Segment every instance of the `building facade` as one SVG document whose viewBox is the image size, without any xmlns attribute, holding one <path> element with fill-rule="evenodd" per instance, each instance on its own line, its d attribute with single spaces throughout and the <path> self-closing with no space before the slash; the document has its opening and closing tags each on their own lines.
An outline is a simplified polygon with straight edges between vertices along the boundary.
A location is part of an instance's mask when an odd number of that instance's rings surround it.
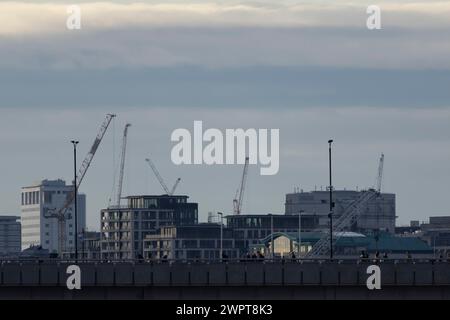
<svg viewBox="0 0 450 320">
<path fill-rule="evenodd" d="M 0 216 L 0 256 L 14 256 L 18 255 L 21 251 L 21 228 L 20 217 L 16 216 Z"/>
<path fill-rule="evenodd" d="M 220 260 L 220 250 L 222 244 L 222 258 L 226 257 L 231 259 L 235 259 L 239 257 L 239 249 L 236 248 L 232 230 L 225 228 L 222 229 L 222 239 L 221 236 L 221 225 L 214 223 L 201 223 L 201 224 L 186 226 L 174 226 L 162 227 L 158 234 L 148 235 L 144 240 L 144 257 L 147 259 L 154 259 L 159 260 L 163 259 L 184 260 L 190 261 L 197 260 Z"/>
<path fill-rule="evenodd" d="M 158 196 L 148 195 L 146 196 L 133 196 L 127 197 L 127 205 L 123 206 L 112 206 L 101 211 L 101 255 L 103 259 L 132 259 L 144 256 L 143 241 L 147 235 L 156 234 L 161 227 L 168 226 L 176 226 L 198 224 L 198 204 L 187 202 L 188 196 L 174 196 L 164 195 Z"/>
<path fill-rule="evenodd" d="M 423 223 L 420 227 L 420 237 L 427 242 L 430 246 L 434 248 L 435 254 L 438 257 L 442 256 L 443 257 L 450 258 L 450 216 L 435 216 L 429 218 L 429 223 Z"/>
<path fill-rule="evenodd" d="M 381 233 L 376 236 L 369 236 L 353 232 L 338 232 L 333 235 L 338 239 L 334 245 L 334 254 L 336 258 L 358 258 L 363 252 L 374 258 L 377 251 L 380 258 L 384 256 L 390 259 L 404 259 L 409 257 L 414 258 L 424 258 L 428 259 L 433 257 L 433 249 L 424 241 L 416 237 L 401 237 L 393 235 L 389 233 Z M 265 253 L 266 257 L 271 257 L 272 249 L 274 258 L 298 257 L 298 243 L 301 243 L 300 254 L 300 258 L 304 255 L 323 237 L 323 233 L 319 232 L 304 232 L 299 237 L 298 233 L 275 233 L 261 240 L 262 246 L 266 251 Z"/>
<path fill-rule="evenodd" d="M 266 214 L 251 215 L 234 215 L 226 216 L 227 227 L 233 230 L 233 236 L 235 239 L 236 247 L 240 249 L 241 256 L 247 254 L 251 248 L 260 243 L 260 239 L 262 239 L 274 232 L 298 232 L 299 228 L 303 232 L 317 229 L 319 216 L 317 215 L 310 215 L 304 214 L 298 215 Z"/>
<path fill-rule="evenodd" d="M 85 229 L 80 237 L 79 244 L 79 252 L 80 256 L 84 259 L 91 260 L 101 260 L 101 252 L 100 248 L 101 238 L 101 233 L 93 231 L 85 231 Z"/>
<path fill-rule="evenodd" d="M 376 231 L 384 231 L 395 234 L 396 210 L 395 194 L 387 193 L 382 193 L 368 202 L 353 226 L 349 226 L 348 230 L 365 233 L 372 233 Z M 307 215 L 315 215 L 319 216 L 319 228 L 324 229 L 328 228 L 329 220 L 328 216 L 330 208 L 328 191 L 314 191 L 310 192 L 301 192 L 291 193 L 286 195 L 285 210 L 285 215 L 295 215 L 300 212 Z M 349 206 L 354 201 L 360 197 L 363 191 L 343 190 L 334 190 L 333 197 L 334 206 L 333 213 L 336 218 L 340 216 Z"/>
<path fill-rule="evenodd" d="M 33 246 L 39 246 L 47 250 L 51 253 L 59 253 L 59 231 L 57 218 L 48 218 L 48 213 L 57 211 L 64 206 L 68 196 L 74 189 L 72 185 L 66 185 L 65 181 L 61 180 L 42 180 L 31 185 L 33 186 L 23 187 L 21 193 L 22 250 Z M 67 213 L 66 228 L 65 232 L 66 236 L 65 247 L 65 252 L 74 250 L 75 240 L 75 235 L 74 202 L 69 207 Z M 78 228 L 80 232 L 85 228 L 86 220 L 86 196 L 83 194 L 78 194 L 77 202 Z"/>
</svg>

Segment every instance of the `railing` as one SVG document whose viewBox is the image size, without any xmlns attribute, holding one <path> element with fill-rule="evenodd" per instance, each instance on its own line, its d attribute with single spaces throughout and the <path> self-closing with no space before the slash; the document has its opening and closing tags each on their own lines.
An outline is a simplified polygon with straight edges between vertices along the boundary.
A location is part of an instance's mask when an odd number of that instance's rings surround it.
<svg viewBox="0 0 450 320">
<path fill-rule="evenodd" d="M 293 263 L 297 263 L 301 264 L 308 263 L 324 264 L 322 263 L 343 264 L 350 264 L 373 263 L 380 264 L 384 263 L 388 264 L 409 263 L 413 264 L 422 263 L 427 263 L 431 264 L 438 263 L 446 263 L 450 264 L 450 258 L 403 258 L 346 258 L 344 257 L 332 259 L 311 257 L 312 258 L 276 258 L 272 259 L 268 258 L 246 258 L 232 259 L 228 258 L 220 259 L 162 259 L 148 259 L 144 258 L 140 259 L 104 259 L 66 258 L 62 259 L 56 258 L 13 258 L 9 259 L 0 257 L 0 264 L 19 263 L 19 264 L 30 263 L 36 263 L 40 264 L 47 263 L 61 264 L 68 263 L 81 263 L 104 264 L 113 264 L 126 263 L 135 264 L 139 263 L 158 264 L 191 264 L 196 263 L 207 264 L 228 263 L 226 264 L 237 263 L 260 263 L 267 264 L 274 263 L 278 264 Z"/>
</svg>

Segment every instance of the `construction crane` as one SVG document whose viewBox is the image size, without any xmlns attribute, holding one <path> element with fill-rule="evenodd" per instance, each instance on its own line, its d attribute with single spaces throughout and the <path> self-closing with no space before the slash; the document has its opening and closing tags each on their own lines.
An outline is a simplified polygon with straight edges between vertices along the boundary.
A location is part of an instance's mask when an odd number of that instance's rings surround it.
<svg viewBox="0 0 450 320">
<path fill-rule="evenodd" d="M 173 195 L 178 185 L 181 180 L 181 178 L 177 178 L 177 179 L 174 185 L 170 191 L 159 173 L 156 167 L 150 158 L 146 158 L 145 161 L 148 163 L 156 177 L 166 194 L 171 196 L 172 195 Z"/>
<path fill-rule="evenodd" d="M 240 186 L 237 191 L 234 199 L 233 200 L 233 210 L 234 214 L 238 215 L 241 213 L 242 205 L 244 194 L 247 177 L 248 168 L 249 162 L 249 157 L 246 157 L 242 176 L 240 184 Z"/>
<path fill-rule="evenodd" d="M 382 182 L 383 171 L 384 161 L 384 155 L 382 152 L 379 162 L 377 179 L 376 180 L 376 190 L 379 194 L 381 192 Z"/>
<path fill-rule="evenodd" d="M 128 123 L 125 126 L 123 134 L 122 146 L 121 153 L 121 159 L 119 173 L 119 177 L 117 189 L 116 202 L 117 206 L 120 206 L 120 203 L 122 195 L 122 191 L 124 172 L 125 163 L 127 142 L 128 128 L 132 125 Z"/>
<path fill-rule="evenodd" d="M 47 210 L 43 215 L 47 218 L 54 218 L 58 220 L 58 247 L 60 256 L 64 252 L 65 248 L 66 234 L 66 220 L 72 217 L 67 212 L 69 208 L 75 199 L 75 192 L 70 192 L 67 196 L 65 204 L 57 211 L 55 209 L 51 210 Z M 94 156 L 112 120 L 116 115 L 112 114 L 107 114 L 105 119 L 102 124 L 98 133 L 91 148 L 86 156 L 83 161 L 76 177 L 76 181 L 72 182 L 79 188 L 85 176 L 87 171 L 91 164 Z"/>
<path fill-rule="evenodd" d="M 337 242 L 345 233 L 357 220 L 363 210 L 367 206 L 368 202 L 375 198 L 379 194 L 374 190 L 369 188 L 369 190 L 361 192 L 360 196 L 351 203 L 344 211 L 339 218 L 333 220 L 333 233 L 332 246 L 334 246 Z M 327 232 L 317 241 L 309 252 L 304 256 L 307 258 L 315 258 L 326 255 L 330 250 L 330 234 L 331 233 Z"/>
<path fill-rule="evenodd" d="M 181 180 L 181 178 L 177 178 L 175 183 L 174 184 L 170 193 L 170 195 L 173 195 L 178 185 Z"/>
</svg>

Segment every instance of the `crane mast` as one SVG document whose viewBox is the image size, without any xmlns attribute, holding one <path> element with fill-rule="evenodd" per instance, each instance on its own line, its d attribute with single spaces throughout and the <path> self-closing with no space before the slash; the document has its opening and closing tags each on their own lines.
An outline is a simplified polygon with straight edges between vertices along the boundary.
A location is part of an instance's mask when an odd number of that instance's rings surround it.
<svg viewBox="0 0 450 320">
<path fill-rule="evenodd" d="M 117 189 L 116 202 L 117 206 L 120 206 L 120 203 L 122 195 L 122 191 L 124 172 L 125 163 L 127 142 L 128 128 L 132 125 L 128 123 L 129 124 L 126 124 L 124 129 L 122 145 L 121 156 L 120 168 L 119 175 L 119 179 Z"/>
<path fill-rule="evenodd" d="M 239 189 L 236 193 L 235 199 L 233 201 L 234 214 L 235 214 L 239 215 L 241 212 L 244 194 L 246 184 L 247 176 L 249 161 L 249 157 L 246 157 L 242 176 Z"/>
<path fill-rule="evenodd" d="M 69 208 L 75 199 L 75 194 L 72 190 L 72 192 L 68 193 L 67 198 L 64 205 L 57 211 L 55 210 L 48 211 L 43 215 L 47 218 L 54 218 L 58 220 L 58 247 L 60 256 L 64 252 L 65 248 L 66 234 L 66 219 L 70 217 L 67 213 Z M 112 114 L 107 114 L 105 119 L 102 124 L 91 148 L 86 156 L 83 161 L 74 182 L 78 188 L 83 180 L 97 150 L 106 132 L 108 127 L 112 120 L 116 115 Z"/>
</svg>

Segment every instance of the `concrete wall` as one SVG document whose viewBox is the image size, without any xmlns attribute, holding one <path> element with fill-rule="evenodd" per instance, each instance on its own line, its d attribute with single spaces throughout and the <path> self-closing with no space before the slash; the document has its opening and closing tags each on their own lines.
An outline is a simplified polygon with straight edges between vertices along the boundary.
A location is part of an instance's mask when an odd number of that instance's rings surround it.
<svg viewBox="0 0 450 320">
<path fill-rule="evenodd" d="M 82 274 L 82 290 L 69 291 L 65 286 L 67 277 L 66 270 L 68 264 L 60 263 L 4 263 L 0 265 L 0 298 L 18 298 L 37 297 L 46 294 L 55 298 L 111 298 L 111 294 L 127 298 L 166 298 L 207 299 L 211 298 L 256 299 L 336 298 L 345 297 L 353 299 L 399 297 L 405 296 L 428 298 L 426 297 L 450 298 L 450 263 L 392 263 L 388 262 L 380 264 L 382 289 L 371 291 L 366 288 L 367 270 L 368 263 L 358 264 L 354 262 L 340 263 L 253 263 L 203 264 L 147 264 L 117 263 L 111 264 L 79 263 Z"/>
</svg>

